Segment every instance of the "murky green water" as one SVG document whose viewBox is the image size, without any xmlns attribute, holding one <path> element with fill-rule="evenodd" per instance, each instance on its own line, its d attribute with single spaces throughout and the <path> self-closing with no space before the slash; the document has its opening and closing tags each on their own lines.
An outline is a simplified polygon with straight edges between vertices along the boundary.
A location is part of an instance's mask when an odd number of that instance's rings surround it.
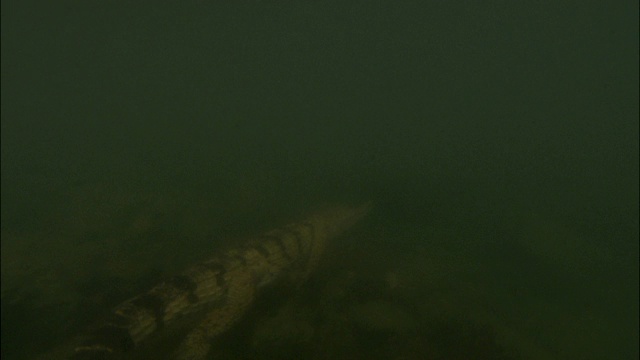
<svg viewBox="0 0 640 360">
<path fill-rule="evenodd" d="M 242 238 L 288 222 L 324 203 L 375 202 L 374 211 L 364 222 L 331 245 L 317 274 L 303 288 L 265 296 L 241 324 L 216 342 L 213 356 L 219 359 L 638 359 L 638 5 L 606 2 L 540 2 L 525 4 L 466 2 L 284 2 L 254 1 L 158 6 L 74 3 L 37 4 L 6 0 L 2 5 L 2 359 L 52 358 L 69 340 L 108 309 L 222 247 L 239 244 Z M 178 335 L 164 339 L 167 345 L 179 342 Z"/>
</svg>

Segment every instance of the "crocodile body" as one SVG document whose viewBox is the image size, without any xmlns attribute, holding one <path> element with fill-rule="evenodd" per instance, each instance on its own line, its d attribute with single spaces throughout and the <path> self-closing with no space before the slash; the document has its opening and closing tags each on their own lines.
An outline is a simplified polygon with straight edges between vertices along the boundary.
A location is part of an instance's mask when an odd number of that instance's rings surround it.
<svg viewBox="0 0 640 360">
<path fill-rule="evenodd" d="M 368 212 L 369 206 L 363 205 L 358 207 L 337 206 L 316 213 L 301 221 L 272 230 L 256 237 L 240 248 L 229 250 L 193 266 L 182 273 L 157 285 L 147 292 L 122 303 L 111 312 L 110 317 L 88 334 L 80 346 L 76 347 L 71 358 L 77 360 L 119 359 L 124 354 L 135 352 L 137 348 L 155 334 L 170 327 L 190 314 L 205 313 L 199 319 L 199 324 L 193 328 L 179 347 L 174 357 L 180 360 L 199 360 L 207 357 L 212 339 L 227 330 L 237 322 L 251 305 L 262 289 L 276 282 L 290 282 L 294 284 L 303 282 L 316 267 L 328 240 L 337 236 L 350 227 Z"/>
</svg>

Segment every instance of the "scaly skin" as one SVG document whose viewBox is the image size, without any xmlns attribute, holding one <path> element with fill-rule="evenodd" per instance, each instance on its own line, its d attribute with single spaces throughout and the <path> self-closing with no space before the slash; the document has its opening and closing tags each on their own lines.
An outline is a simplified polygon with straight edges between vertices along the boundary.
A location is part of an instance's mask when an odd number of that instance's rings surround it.
<svg viewBox="0 0 640 360">
<path fill-rule="evenodd" d="M 276 282 L 302 283 L 317 266 L 328 240 L 337 236 L 350 227 L 368 212 L 370 205 L 366 204 L 358 207 L 336 206 L 314 214 L 304 220 L 265 233 L 257 237 L 241 248 L 230 250 L 213 257 L 190 268 L 181 274 L 159 284 L 146 293 L 124 302 L 115 308 L 108 320 L 100 324 L 74 352 L 72 360 L 118 359 L 119 355 L 131 352 L 160 329 L 172 326 L 176 321 L 189 314 L 206 311 L 206 315 L 200 321 L 199 325 L 189 333 L 175 356 L 180 360 L 202 360 L 208 353 L 212 339 L 229 329 L 241 318 L 264 287 Z"/>
</svg>

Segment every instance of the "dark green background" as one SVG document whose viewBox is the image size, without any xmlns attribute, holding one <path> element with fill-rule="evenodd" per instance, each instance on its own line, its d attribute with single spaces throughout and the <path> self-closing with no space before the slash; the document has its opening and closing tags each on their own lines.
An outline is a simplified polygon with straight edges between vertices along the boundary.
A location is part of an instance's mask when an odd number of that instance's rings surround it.
<svg viewBox="0 0 640 360">
<path fill-rule="evenodd" d="M 373 199 L 387 216 L 410 222 L 429 212 L 474 222 L 473 213 L 489 217 L 531 207 L 580 229 L 602 242 L 617 257 L 594 282 L 596 288 L 615 279 L 617 299 L 611 301 L 622 330 L 638 334 L 638 2 L 634 1 L 214 1 L 164 3 L 96 1 L 2 1 L 2 229 L 27 228 L 41 214 L 53 211 L 63 189 L 96 181 L 133 184 L 142 188 L 188 188 L 195 192 L 214 193 L 237 178 L 260 178 L 268 209 L 281 203 L 308 204 L 321 199 Z M 637 341 L 616 346 L 622 356 L 637 356 Z"/>
</svg>

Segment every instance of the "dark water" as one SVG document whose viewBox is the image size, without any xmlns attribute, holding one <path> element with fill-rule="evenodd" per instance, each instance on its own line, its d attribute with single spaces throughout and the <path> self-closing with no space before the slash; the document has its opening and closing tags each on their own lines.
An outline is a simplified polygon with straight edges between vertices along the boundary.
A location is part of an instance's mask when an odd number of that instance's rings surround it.
<svg viewBox="0 0 640 360">
<path fill-rule="evenodd" d="M 102 311 L 181 268 L 222 243 L 276 225 L 321 203 L 375 201 L 372 217 L 328 255 L 327 267 L 305 291 L 321 293 L 347 277 L 345 308 L 355 330 L 342 336 L 348 344 L 320 334 L 331 327 L 314 324 L 316 336 L 301 350 L 256 347 L 273 358 L 310 354 L 309 349 L 323 348 L 327 358 L 379 355 L 388 358 L 500 358 L 507 350 L 512 358 L 638 359 L 638 3 L 633 1 L 457 2 L 337 1 L 214 1 L 180 5 L 2 1 L 2 358 L 28 360 L 65 342 Z M 419 319 L 420 326 L 376 326 L 371 319 L 401 313 Z"/>
</svg>

